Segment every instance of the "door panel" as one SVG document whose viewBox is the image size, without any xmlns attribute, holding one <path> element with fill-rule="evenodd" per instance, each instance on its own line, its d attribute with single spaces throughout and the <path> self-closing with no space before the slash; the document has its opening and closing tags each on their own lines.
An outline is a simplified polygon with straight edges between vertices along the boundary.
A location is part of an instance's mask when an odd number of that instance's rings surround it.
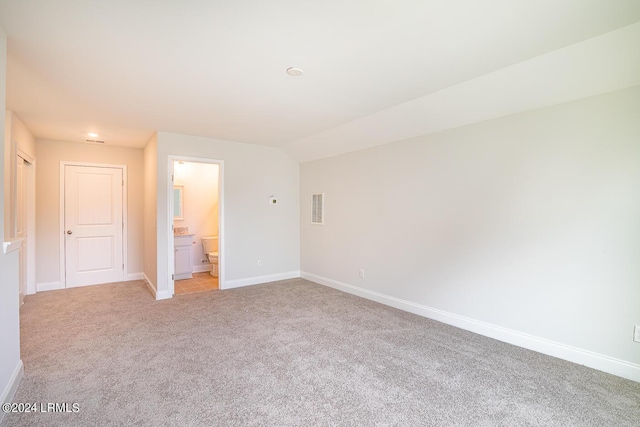
<svg viewBox="0 0 640 427">
<path fill-rule="evenodd" d="M 104 236 L 100 237 L 84 237 L 78 238 L 78 259 L 77 263 L 78 267 L 78 272 L 86 272 L 104 270 L 110 270 L 115 268 L 115 252 L 117 252 L 114 244 L 114 240 L 112 236 Z M 94 254 L 103 254 L 100 257 L 94 256 Z"/>
<path fill-rule="evenodd" d="M 116 168 L 65 165 L 65 247 L 66 287 L 72 287 L 123 281 L 123 176 L 122 169 Z"/>
<path fill-rule="evenodd" d="M 108 225 L 112 224 L 114 220 L 112 186 L 112 176 L 108 174 L 82 173 L 80 181 L 78 183 L 78 194 L 77 217 L 79 226 L 89 226 Z"/>
</svg>

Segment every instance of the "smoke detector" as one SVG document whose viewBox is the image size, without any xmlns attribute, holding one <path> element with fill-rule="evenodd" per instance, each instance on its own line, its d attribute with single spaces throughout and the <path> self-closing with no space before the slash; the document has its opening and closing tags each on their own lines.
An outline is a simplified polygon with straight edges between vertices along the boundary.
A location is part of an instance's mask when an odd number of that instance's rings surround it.
<svg viewBox="0 0 640 427">
<path fill-rule="evenodd" d="M 303 75 L 303 71 L 301 68 L 293 67 L 289 67 L 286 71 L 288 75 L 295 77 L 298 77 Z"/>
</svg>

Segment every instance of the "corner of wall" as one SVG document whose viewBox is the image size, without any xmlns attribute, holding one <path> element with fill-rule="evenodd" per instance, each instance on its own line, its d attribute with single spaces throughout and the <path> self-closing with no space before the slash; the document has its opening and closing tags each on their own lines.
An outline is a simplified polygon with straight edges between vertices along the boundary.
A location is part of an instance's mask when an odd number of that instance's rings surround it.
<svg viewBox="0 0 640 427">
<path fill-rule="evenodd" d="M 157 179 L 157 133 L 155 133 L 144 148 L 143 154 L 144 158 L 144 206 L 143 210 L 144 222 L 144 242 L 143 246 L 144 250 L 143 271 L 147 283 L 153 285 L 153 294 L 156 295 L 157 267 L 157 237 L 156 233 L 157 215 L 157 187 L 156 183 Z"/>
<path fill-rule="evenodd" d="M 19 323 L 18 276 L 18 255 L 16 251 L 5 254 L 4 249 L 0 254 L 0 300 L 0 343 L 0 384 L 0 404 L 10 401 L 13 397 L 22 377 L 23 370 L 20 358 Z M 0 152 L 0 186 L 4 190 L 6 185 L 5 178 L 5 150 L 7 143 L 5 132 L 6 76 L 6 57 L 7 37 L 5 31 L 0 26 L 0 118 L 0 144 L 3 148 Z M 3 197 L 0 201 L 0 223 L 4 224 L 4 217 L 5 201 Z M 5 242 L 4 225 L 0 230 L 0 241 Z M 0 411 L 0 423 L 4 413 Z"/>
<path fill-rule="evenodd" d="M 12 402 L 15 395 L 22 379 L 24 375 L 24 366 L 22 360 L 18 360 L 18 362 L 12 374 L 8 383 L 0 396 L 0 404 L 8 403 Z M 2 423 L 5 412 L 0 410 L 0 423 Z"/>
</svg>

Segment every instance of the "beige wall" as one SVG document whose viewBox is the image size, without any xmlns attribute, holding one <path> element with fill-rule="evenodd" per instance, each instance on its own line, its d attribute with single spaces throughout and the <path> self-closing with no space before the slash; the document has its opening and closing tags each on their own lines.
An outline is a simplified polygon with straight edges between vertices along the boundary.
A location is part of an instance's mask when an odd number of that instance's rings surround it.
<svg viewBox="0 0 640 427">
<path fill-rule="evenodd" d="M 403 300 L 404 304 L 448 322 L 553 351 L 562 356 L 564 351 L 619 372 L 640 379 L 640 345 L 632 340 L 633 326 L 640 323 L 640 86 L 622 91 L 347 154 L 301 165 L 301 269 L 330 283 L 354 286 L 350 290 L 393 303 L 387 296 Z M 311 193 L 325 192 L 325 226 L 310 225 Z M 365 279 L 359 279 L 359 269 L 365 269 Z"/>
<path fill-rule="evenodd" d="M 42 140 L 36 140 L 37 169 L 36 174 L 36 283 L 39 285 L 59 282 L 60 278 L 59 264 L 61 255 L 59 249 L 60 225 L 59 221 L 60 211 L 60 161 L 71 161 L 92 163 L 126 165 L 128 178 L 127 195 L 127 214 L 128 222 L 126 279 L 143 272 L 143 208 L 143 185 L 144 171 L 143 150 L 139 149 L 104 146 L 82 143 Z"/>
<path fill-rule="evenodd" d="M 157 207 L 157 171 L 158 167 L 157 156 L 157 135 L 154 135 L 144 148 L 144 219 L 143 223 L 144 231 L 144 270 L 145 278 L 155 290 L 156 289 L 157 275 L 157 215 L 156 211 Z"/>
<path fill-rule="evenodd" d="M 26 127 L 19 117 L 14 112 L 8 112 L 11 116 L 11 138 L 13 143 L 30 158 L 35 158 L 35 139 L 31 133 Z"/>
<path fill-rule="evenodd" d="M 194 234 L 194 239 L 196 243 L 192 249 L 194 271 L 206 267 L 210 268 L 210 264 L 203 264 L 201 260 L 206 259 L 201 242 L 203 236 L 218 235 L 218 165 L 214 164 L 190 162 L 185 162 L 180 165 L 174 165 L 174 185 L 183 186 L 184 202 L 184 220 L 174 220 L 175 227 L 189 227 L 189 234 Z"/>
</svg>

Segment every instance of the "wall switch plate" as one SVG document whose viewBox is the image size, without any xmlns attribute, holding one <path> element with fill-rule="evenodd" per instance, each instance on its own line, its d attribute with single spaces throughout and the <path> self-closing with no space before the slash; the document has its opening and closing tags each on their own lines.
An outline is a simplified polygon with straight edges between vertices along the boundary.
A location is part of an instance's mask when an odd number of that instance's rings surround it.
<svg viewBox="0 0 640 427">
<path fill-rule="evenodd" d="M 270 205 L 276 205 L 278 201 L 277 198 L 278 197 L 272 196 L 270 198 Z"/>
<path fill-rule="evenodd" d="M 365 271 L 364 269 L 360 269 L 359 272 L 359 277 L 362 279 L 364 279 L 365 275 Z"/>
<path fill-rule="evenodd" d="M 636 342 L 640 342 L 640 325 L 635 325 L 634 328 L 634 341 Z"/>
<path fill-rule="evenodd" d="M 262 262 L 263 261 L 259 260 L 257 262 L 257 267 L 262 267 Z"/>
</svg>

